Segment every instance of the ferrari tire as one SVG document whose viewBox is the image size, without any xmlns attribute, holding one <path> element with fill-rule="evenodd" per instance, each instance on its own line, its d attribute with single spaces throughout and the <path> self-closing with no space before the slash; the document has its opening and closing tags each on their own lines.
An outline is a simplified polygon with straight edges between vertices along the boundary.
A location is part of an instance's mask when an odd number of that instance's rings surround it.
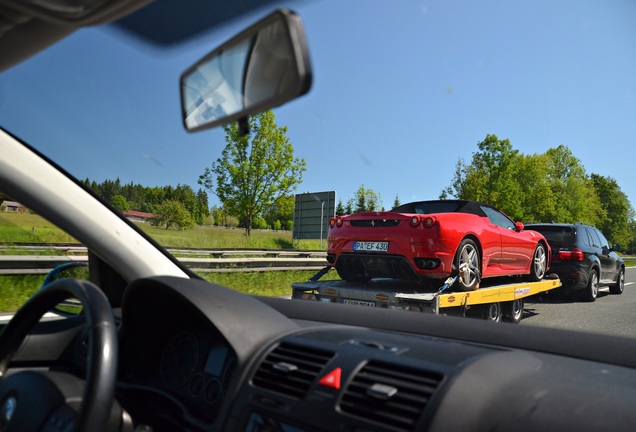
<svg viewBox="0 0 636 432">
<path fill-rule="evenodd" d="M 537 282 L 542 280 L 546 274 L 547 269 L 548 259 L 545 246 L 541 243 L 538 243 L 535 249 L 532 260 L 531 264 L 529 277 L 532 282 Z"/>
<path fill-rule="evenodd" d="M 367 276 L 363 275 L 340 268 L 336 268 L 336 270 L 341 279 L 349 282 L 360 283 L 368 282 L 371 278 Z"/>
<path fill-rule="evenodd" d="M 461 291 L 473 291 L 479 288 L 480 276 L 480 253 L 476 243 L 471 239 L 465 238 L 460 244 L 455 257 L 455 266 L 459 275 L 458 282 L 458 286 Z"/>
</svg>

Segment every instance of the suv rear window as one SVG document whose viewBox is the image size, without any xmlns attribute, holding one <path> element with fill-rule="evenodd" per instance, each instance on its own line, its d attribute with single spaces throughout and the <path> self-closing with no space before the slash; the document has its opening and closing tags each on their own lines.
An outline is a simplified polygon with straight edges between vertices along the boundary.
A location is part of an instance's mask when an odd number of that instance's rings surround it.
<svg viewBox="0 0 636 432">
<path fill-rule="evenodd" d="M 576 243 L 575 234 L 575 230 L 569 226 L 551 226 L 530 226 L 526 229 L 537 231 L 544 235 L 549 244 L 553 247 L 557 246 L 569 247 Z"/>
</svg>

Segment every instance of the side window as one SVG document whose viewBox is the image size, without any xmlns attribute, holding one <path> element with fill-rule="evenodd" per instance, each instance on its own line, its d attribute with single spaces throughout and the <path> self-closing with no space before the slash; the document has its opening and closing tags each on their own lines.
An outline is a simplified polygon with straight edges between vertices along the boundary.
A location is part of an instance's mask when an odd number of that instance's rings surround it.
<svg viewBox="0 0 636 432">
<path fill-rule="evenodd" d="M 596 247 L 600 248 L 601 246 L 601 242 L 597 234 L 595 229 L 589 228 L 587 230 L 590 236 L 591 242 L 594 247 Z"/>
<path fill-rule="evenodd" d="M 482 209 L 486 214 L 491 223 L 498 226 L 512 230 L 515 230 L 515 224 L 507 216 L 491 207 L 481 206 Z"/>
<path fill-rule="evenodd" d="M 600 246 L 603 248 L 609 249 L 609 243 L 608 241 L 602 233 L 597 229 L 593 229 L 593 231 L 595 231 L 598 236 L 600 240 Z"/>
<path fill-rule="evenodd" d="M 579 234 L 578 236 L 583 242 L 586 246 L 592 246 L 593 244 L 591 237 L 587 229 L 585 229 L 581 227 L 577 230 Z"/>
</svg>

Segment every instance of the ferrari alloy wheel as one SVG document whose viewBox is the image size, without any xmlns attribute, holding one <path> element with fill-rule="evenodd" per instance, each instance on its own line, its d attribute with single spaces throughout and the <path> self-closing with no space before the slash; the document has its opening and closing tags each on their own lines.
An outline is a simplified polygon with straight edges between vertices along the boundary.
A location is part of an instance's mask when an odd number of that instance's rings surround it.
<svg viewBox="0 0 636 432">
<path fill-rule="evenodd" d="M 542 243 L 538 243 L 534 253 L 530 271 L 530 281 L 538 281 L 542 280 L 546 273 L 547 269 L 547 256 L 545 248 Z"/>
<path fill-rule="evenodd" d="M 462 291 L 471 291 L 475 290 L 479 287 L 480 277 L 480 255 L 476 243 L 470 239 L 464 239 L 461 243 L 458 249 L 455 262 L 459 276 L 458 281 L 458 285 Z"/>
</svg>

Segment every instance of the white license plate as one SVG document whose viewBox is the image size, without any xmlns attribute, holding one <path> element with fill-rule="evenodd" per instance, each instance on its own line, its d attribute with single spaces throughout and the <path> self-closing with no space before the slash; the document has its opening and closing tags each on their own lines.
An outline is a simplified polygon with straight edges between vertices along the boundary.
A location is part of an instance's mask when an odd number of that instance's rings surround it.
<svg viewBox="0 0 636 432">
<path fill-rule="evenodd" d="M 357 300 L 345 299 L 343 299 L 343 303 L 346 304 L 358 306 L 373 307 L 375 307 L 375 302 Z"/>
<path fill-rule="evenodd" d="M 388 252 L 388 247 L 389 243 L 387 242 L 360 241 L 355 241 L 353 247 L 353 251 L 363 251 L 384 252 Z"/>
</svg>

